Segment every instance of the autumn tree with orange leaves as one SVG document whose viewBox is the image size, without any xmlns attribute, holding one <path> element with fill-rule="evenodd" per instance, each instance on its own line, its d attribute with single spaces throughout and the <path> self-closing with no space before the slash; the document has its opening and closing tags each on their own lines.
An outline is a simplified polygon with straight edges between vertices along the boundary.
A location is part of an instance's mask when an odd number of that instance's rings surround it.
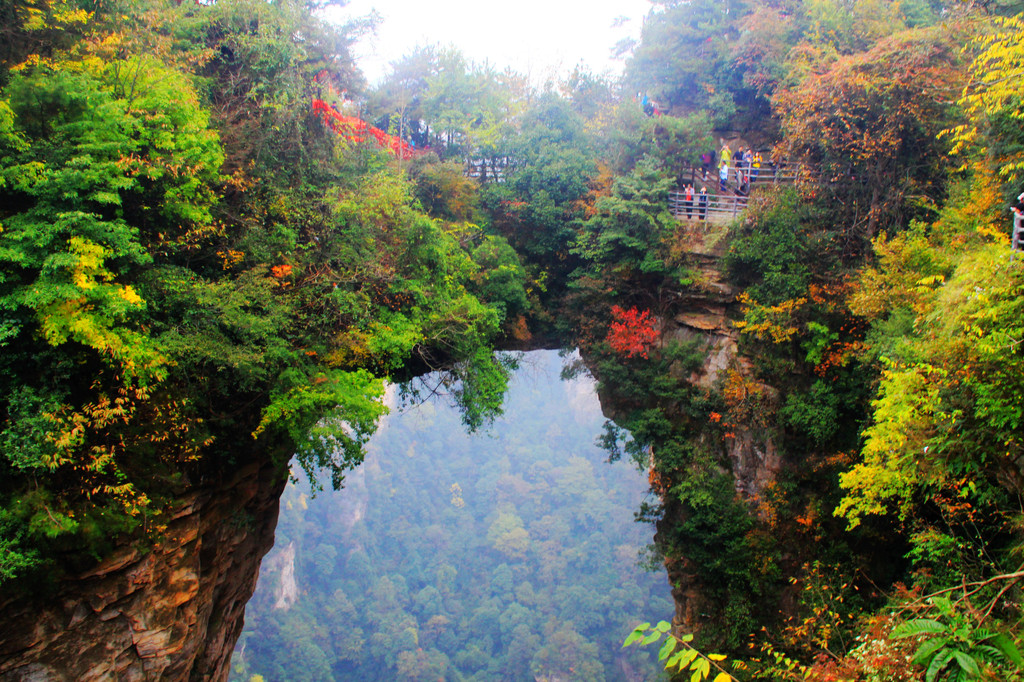
<svg viewBox="0 0 1024 682">
<path fill-rule="evenodd" d="M 775 110 L 781 119 L 785 139 L 780 148 L 781 155 L 808 163 L 809 177 L 823 201 L 827 202 L 847 234 L 870 238 L 882 229 L 904 224 L 908 219 L 929 214 L 944 197 L 946 174 L 950 166 L 945 143 L 936 138 L 949 121 L 962 78 L 958 65 L 958 50 L 950 31 L 938 27 L 904 32 L 884 39 L 867 52 L 838 58 L 823 71 L 811 73 L 795 87 L 779 92 L 774 99 Z"/>
</svg>

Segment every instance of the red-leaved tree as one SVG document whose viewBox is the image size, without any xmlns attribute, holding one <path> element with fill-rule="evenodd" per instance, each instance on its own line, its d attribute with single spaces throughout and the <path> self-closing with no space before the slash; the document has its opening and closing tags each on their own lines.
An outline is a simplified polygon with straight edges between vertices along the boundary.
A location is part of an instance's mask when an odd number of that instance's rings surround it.
<svg viewBox="0 0 1024 682">
<path fill-rule="evenodd" d="M 613 319 L 607 339 L 612 349 L 617 353 L 631 358 L 636 355 L 641 355 L 644 359 L 648 357 L 648 350 L 658 337 L 648 310 L 641 312 L 634 306 L 626 310 L 615 304 L 611 310 Z"/>
</svg>

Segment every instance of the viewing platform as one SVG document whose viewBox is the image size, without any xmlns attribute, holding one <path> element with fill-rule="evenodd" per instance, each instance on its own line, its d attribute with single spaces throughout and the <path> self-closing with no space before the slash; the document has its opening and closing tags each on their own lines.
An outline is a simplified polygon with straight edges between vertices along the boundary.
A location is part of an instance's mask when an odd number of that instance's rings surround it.
<svg viewBox="0 0 1024 682">
<path fill-rule="evenodd" d="M 762 185 L 793 184 L 810 170 L 806 165 L 798 163 L 792 164 L 786 162 L 777 165 L 771 164 L 752 169 L 740 167 L 749 177 L 742 187 L 737 187 L 735 172 L 736 166 L 729 165 L 729 179 L 726 183 L 727 191 L 708 195 L 706 211 L 699 205 L 699 188 L 713 186 L 716 190 L 721 186 L 717 169 L 708 169 L 706 180 L 703 169 L 691 168 L 688 183 L 693 185 L 695 190 L 692 206 L 688 214 L 684 191 L 676 190 L 669 193 L 669 210 L 676 219 L 683 220 L 688 218 L 699 220 L 702 211 L 706 220 L 713 222 L 731 221 L 746 209 L 750 192 L 755 188 Z"/>
</svg>

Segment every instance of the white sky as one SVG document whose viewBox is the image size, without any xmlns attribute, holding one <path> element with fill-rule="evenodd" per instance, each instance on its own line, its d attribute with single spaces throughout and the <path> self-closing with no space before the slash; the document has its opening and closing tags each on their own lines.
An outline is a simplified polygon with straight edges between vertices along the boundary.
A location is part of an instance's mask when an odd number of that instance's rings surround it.
<svg viewBox="0 0 1024 682">
<path fill-rule="evenodd" d="M 418 46 L 431 44 L 454 45 L 470 60 L 477 63 L 487 62 L 501 70 L 508 67 L 528 76 L 538 85 L 583 63 L 596 73 L 620 74 L 622 63 L 610 59 L 610 50 L 620 40 L 628 37 L 639 38 L 643 18 L 651 6 L 647 0 L 352 0 L 338 13 L 342 16 L 364 16 L 374 9 L 384 18 L 375 35 L 366 38 L 356 47 L 359 64 L 370 83 L 376 83 L 387 73 L 389 64 Z M 617 27 L 612 26 L 620 16 L 628 20 Z"/>
</svg>

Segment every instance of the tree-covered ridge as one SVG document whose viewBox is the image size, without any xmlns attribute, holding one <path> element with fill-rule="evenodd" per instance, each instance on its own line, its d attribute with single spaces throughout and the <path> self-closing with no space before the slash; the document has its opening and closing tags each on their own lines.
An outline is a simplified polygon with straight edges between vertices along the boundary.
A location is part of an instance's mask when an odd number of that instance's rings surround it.
<svg viewBox="0 0 1024 682">
<path fill-rule="evenodd" d="M 1020 570 L 1019 383 L 1016 304 L 1021 277 L 1006 238 L 1013 220 L 1006 207 L 1021 188 L 1012 159 L 1021 128 L 1015 98 L 1005 85 L 1020 79 L 1018 20 L 989 16 L 1001 9 L 937 4 L 912 17 L 916 4 L 860 3 L 774 3 L 717 20 L 732 25 L 698 48 L 735 60 L 758 39 L 778 70 L 757 85 L 780 125 L 774 153 L 809 162 L 811 173 L 794 188 L 760 192 L 742 223 L 733 226 L 725 262 L 742 288 L 741 347 L 754 364 L 752 374 L 734 366 L 711 392 L 685 397 L 685 382 L 668 394 L 650 389 L 664 372 L 648 364 L 614 351 L 599 375 L 637 406 L 617 423 L 631 430 L 635 454 L 653 450 L 658 483 L 664 490 L 660 541 L 667 561 L 697 572 L 707 614 L 696 621 L 708 645 L 742 650 L 742 637 L 765 624 L 763 651 L 739 677 L 853 679 L 1018 679 L 1020 666 L 1017 593 Z M 713 497 L 715 467 L 729 466 L 728 452 L 741 427 L 777 446 L 783 466 L 773 484 L 745 502 L 748 512 L 735 515 L 732 490 Z M 657 54 L 672 69 L 671 37 L 700 24 L 701 3 L 668 3 L 655 17 L 637 55 Z M 666 75 L 651 85 L 675 108 L 673 84 L 713 83 L 719 95 L 725 74 L 696 61 L 713 75 Z M 733 85 L 731 123 L 745 125 L 745 86 Z M 648 304 L 660 317 L 671 317 L 678 309 Z M 775 13 L 774 25 L 762 24 L 765 13 Z M 943 602 L 946 588 L 964 586 Z M 655 66 L 635 71 L 638 82 Z"/>
<path fill-rule="evenodd" d="M 486 350 L 523 294 L 519 270 L 502 262 L 502 244 L 471 223 L 435 220 L 422 212 L 393 158 L 369 145 L 345 146 L 309 109 L 323 71 L 342 84 L 359 85 L 347 56 L 348 34 L 319 20 L 303 4 L 231 2 L 206 6 L 158 2 L 93 8 L 72 15 L 79 35 L 57 44 L 34 40 L 67 21 L 68 6 L 27 4 L 14 8 L 18 40 L 4 65 L 0 118 L 3 344 L 3 555 L 0 562 L 4 579 L 82 565 L 120 534 L 143 525 L 158 532 L 161 506 L 191 482 L 237 464 L 251 447 L 276 453 L 283 465 L 294 451 L 310 472 L 325 467 L 337 486 L 381 412 L 382 379 L 414 362 L 500 383 L 504 375 Z M 465 395 L 478 416 L 493 409 L 493 394 Z"/>
</svg>

